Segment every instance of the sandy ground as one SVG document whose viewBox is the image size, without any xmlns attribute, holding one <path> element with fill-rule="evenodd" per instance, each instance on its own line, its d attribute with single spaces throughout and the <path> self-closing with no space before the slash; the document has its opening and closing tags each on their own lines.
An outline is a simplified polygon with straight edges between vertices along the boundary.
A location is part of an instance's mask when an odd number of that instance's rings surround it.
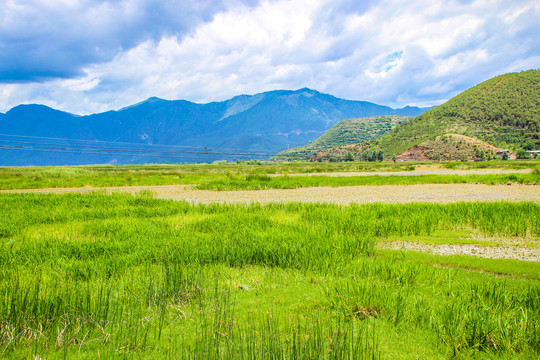
<svg viewBox="0 0 540 360">
<path fill-rule="evenodd" d="M 341 204 L 382 202 L 387 203 L 402 203 L 419 202 L 442 203 L 465 201 L 529 201 L 540 202 L 540 186 L 526 185 L 494 185 L 472 184 L 421 184 L 415 185 L 352 186 L 340 187 L 320 187 L 278 190 L 221 191 L 192 190 L 187 188 L 157 188 L 152 190 L 158 198 L 165 198 L 186 201 L 196 203 L 248 203 L 257 202 L 261 203 L 282 202 L 324 202 Z"/>
<path fill-rule="evenodd" d="M 439 184 L 419 184 L 415 185 L 350 186 L 342 187 L 317 187 L 281 190 L 282 189 L 262 190 L 223 191 L 195 190 L 186 185 L 140 186 L 100 188 L 67 188 L 20 190 L 7 190 L 1 192 L 22 192 L 55 193 L 76 192 L 81 193 L 93 191 L 120 192 L 136 193 L 143 190 L 151 190 L 157 198 L 180 200 L 196 203 L 240 203 L 305 202 L 336 203 L 340 204 L 381 202 L 386 203 L 404 203 L 417 202 L 444 203 L 466 201 L 527 201 L 540 202 L 540 186 L 532 185 Z"/>
<path fill-rule="evenodd" d="M 534 169 L 478 169 L 462 170 L 444 169 L 428 167 L 423 168 L 421 167 L 416 170 L 412 171 L 378 172 L 339 172 L 317 173 L 282 174 L 270 174 L 269 177 L 284 176 L 288 176 L 292 177 L 299 176 L 320 176 L 341 177 L 364 176 L 371 176 L 375 175 L 384 176 L 410 176 L 433 175 L 478 175 L 501 174 L 525 174 L 532 173 Z"/>
<path fill-rule="evenodd" d="M 483 246 L 472 244 L 424 244 L 412 242 L 403 242 L 399 241 L 397 242 L 385 243 L 380 247 L 397 250 L 409 250 L 425 252 L 440 255 L 471 255 L 484 258 L 501 259 L 511 259 L 540 262 L 540 248 L 528 248 L 509 246 Z"/>
</svg>

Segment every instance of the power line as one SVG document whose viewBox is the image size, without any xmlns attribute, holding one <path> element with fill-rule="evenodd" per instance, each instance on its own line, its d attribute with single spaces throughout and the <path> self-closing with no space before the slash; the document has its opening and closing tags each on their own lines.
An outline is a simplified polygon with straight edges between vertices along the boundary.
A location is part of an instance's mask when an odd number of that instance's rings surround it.
<svg viewBox="0 0 540 360">
<path fill-rule="evenodd" d="M 213 158 L 220 157 L 230 159 L 236 157 L 268 157 L 306 160 L 312 158 L 315 154 L 328 149 L 326 148 L 315 148 L 305 149 L 310 153 L 316 153 L 314 154 L 279 154 L 263 152 L 224 152 L 225 148 L 215 148 L 199 146 L 167 145 L 92 140 L 46 137 L 4 134 L 0 134 L 0 137 L 8 137 L 10 140 L 0 139 L 0 149 L 11 150 L 17 150 L 41 152 L 53 152 L 87 154 L 110 156 L 152 157 L 165 159 L 169 158 L 202 160 L 202 158 Z M 238 149 L 242 151 L 246 149 Z"/>
<path fill-rule="evenodd" d="M 184 150 L 150 149 L 126 147 L 118 147 L 90 145 L 63 143 L 41 142 L 36 142 L 15 140 L 4 140 L 0 139 L 1 142 L 17 145 L 5 145 L 8 146 L 25 146 L 37 148 L 45 150 L 49 148 L 56 149 L 65 147 L 71 150 L 81 149 L 82 150 L 92 150 L 104 152 L 110 152 L 112 153 L 126 151 L 137 153 L 143 153 L 145 154 L 152 153 L 168 155 L 185 154 L 221 155 L 242 156 L 269 157 L 275 154 L 269 153 L 231 152 L 220 152 L 204 150 L 205 151 L 194 151 Z"/>
<path fill-rule="evenodd" d="M 80 149 L 81 150 L 57 149 L 51 148 L 45 149 L 41 149 L 33 147 L 28 147 L 12 145 L 0 145 L 0 149 L 13 150 L 44 152 L 68 153 L 72 153 L 84 155 L 96 155 L 109 156 L 113 154 L 95 151 L 87 151 Z M 115 153 L 114 155 L 135 157 L 133 156 L 144 157 L 150 157 L 166 159 L 174 158 L 179 159 L 187 159 L 202 160 L 203 156 L 199 157 L 187 156 L 179 156 L 169 155 L 165 156 L 155 155 L 144 155 L 128 153 Z M 205 154 L 201 153 L 201 155 L 205 155 L 205 157 L 218 158 L 220 157 L 216 154 Z M 229 155 L 224 157 L 230 157 Z"/>
<path fill-rule="evenodd" d="M 123 153 L 119 151 L 114 153 L 88 149 L 73 149 L 58 147 L 48 147 L 46 148 L 34 146 L 14 145 L 4 145 L 0 144 L 0 149 L 16 151 L 50 152 L 57 153 L 67 153 L 85 155 L 116 156 L 151 158 L 157 158 L 165 160 L 167 159 L 192 160 L 199 160 L 197 161 L 225 159 L 230 160 L 239 159 L 235 154 L 213 153 L 198 153 L 199 156 L 179 155 L 164 154 L 162 155 L 157 154 Z M 305 156 L 301 155 L 297 156 L 283 155 L 276 155 L 273 157 L 304 160 L 311 158 L 313 156 Z"/>
<path fill-rule="evenodd" d="M 75 142 L 90 143 L 110 144 L 127 145 L 147 146 L 154 147 L 162 147 L 185 148 L 196 148 L 203 149 L 203 146 L 192 146 L 172 145 L 150 144 L 137 143 L 125 142 L 109 141 L 101 140 L 77 139 L 69 138 L 45 137 L 22 135 L 4 134 L 0 134 L 0 136 L 21 138 L 34 139 L 39 141 L 44 140 L 54 140 Z"/>
<path fill-rule="evenodd" d="M 106 146 L 110 147 L 127 146 L 133 145 L 139 147 L 161 148 L 198 149 L 202 152 L 203 150 L 223 154 L 227 154 L 219 151 L 230 151 L 232 155 L 237 155 L 268 156 L 274 156 L 277 154 L 271 153 L 267 153 L 269 149 L 250 149 L 248 153 L 243 153 L 247 149 L 203 146 L 176 145 L 156 144 L 150 144 L 127 142 L 108 141 L 100 140 L 75 139 L 69 138 L 44 137 L 24 135 L 0 134 L 0 136 L 15 138 L 33 139 L 37 142 L 54 140 L 63 141 L 68 141 L 74 145 L 77 143 L 87 143 Z M 342 140 L 363 142 L 367 140 L 353 137 L 348 137 L 346 138 L 339 138 Z M 328 149 L 319 147 L 313 151 L 322 151 Z M 355 145 L 353 144 L 343 144 L 346 145 Z M 310 145 L 308 144 L 304 145 L 305 146 Z M 7 141 L 5 140 L 0 140 L 1 141 Z"/>
<path fill-rule="evenodd" d="M 117 145 L 132 145 L 139 146 L 156 147 L 179 148 L 185 148 L 200 149 L 202 150 L 207 148 L 212 150 L 237 151 L 245 151 L 245 149 L 237 148 L 226 148 L 218 147 L 200 146 L 178 145 L 156 144 L 150 144 L 127 142 L 110 141 L 102 140 L 75 139 L 71 138 L 43 137 L 26 135 L 0 134 L 0 136 L 21 138 L 34 139 L 38 141 L 45 140 L 52 140 L 67 141 L 77 143 L 77 142 L 86 143 L 93 143 Z M 259 152 L 265 152 L 269 149 L 250 149 L 250 151 Z M 272 156 L 273 154 L 268 155 Z"/>
</svg>

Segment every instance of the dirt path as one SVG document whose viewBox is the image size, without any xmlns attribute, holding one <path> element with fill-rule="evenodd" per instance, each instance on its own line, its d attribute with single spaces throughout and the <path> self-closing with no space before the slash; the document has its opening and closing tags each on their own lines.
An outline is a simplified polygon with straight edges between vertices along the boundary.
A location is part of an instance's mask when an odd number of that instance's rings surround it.
<svg viewBox="0 0 540 360">
<path fill-rule="evenodd" d="M 170 185 L 134 186 L 99 188 L 90 187 L 78 188 L 65 188 L 6 190 L 0 191 L 0 193 L 63 193 L 70 192 L 85 193 L 93 191 L 117 192 L 128 192 L 133 194 L 145 190 L 152 191 L 157 198 L 180 200 L 196 203 L 250 203 L 257 202 L 261 203 L 282 202 L 323 202 L 344 204 L 381 202 L 386 203 L 402 203 L 419 202 L 442 203 L 465 201 L 527 201 L 540 202 L 540 186 L 534 185 L 517 185 L 451 184 L 418 184 L 414 185 L 349 186 L 341 187 L 318 187 L 291 189 L 224 191 L 193 190 L 190 185 Z M 433 174 L 435 170 L 431 169 L 425 173 Z M 502 171 L 499 169 L 482 169 L 491 170 Z M 337 172 L 331 175 L 339 176 Z M 465 170 L 468 174 L 471 170 Z"/>
<path fill-rule="evenodd" d="M 149 186 L 115 187 L 107 188 L 88 188 L 20 190 L 10 190 L 5 192 L 63 193 L 70 192 L 86 193 L 91 191 L 122 192 L 136 193 L 145 190 L 152 191 L 157 198 L 180 200 L 196 203 L 250 203 L 257 202 L 261 203 L 282 202 L 323 202 L 344 204 L 381 202 L 386 203 L 402 203 L 419 202 L 442 203 L 465 201 L 527 201 L 540 202 L 540 186 L 532 185 L 494 185 L 472 184 L 419 184 L 415 185 L 350 186 L 342 187 L 320 187 L 278 190 L 220 191 L 192 190 L 189 186 L 183 185 Z"/>
<path fill-rule="evenodd" d="M 248 203 L 257 202 L 261 203 L 282 202 L 323 202 L 343 204 L 380 202 L 387 203 L 399 203 L 420 202 L 443 203 L 465 201 L 529 201 L 540 202 L 540 186 L 526 185 L 510 185 L 454 184 L 423 184 L 419 185 L 404 185 L 325 187 L 320 187 L 280 190 L 238 191 L 213 191 L 182 189 L 157 189 L 153 190 L 158 198 L 165 198 L 186 201 L 196 203 Z"/>
<path fill-rule="evenodd" d="M 320 176 L 341 177 L 364 176 L 371 176 L 375 175 L 384 176 L 410 176 L 433 175 L 479 175 L 502 174 L 528 174 L 533 172 L 533 169 L 474 169 L 464 170 L 442 169 L 435 169 L 426 167 L 411 171 L 376 172 L 339 172 L 317 173 L 280 174 L 270 174 L 269 177 L 286 176 L 294 177 L 299 176 Z"/>
</svg>

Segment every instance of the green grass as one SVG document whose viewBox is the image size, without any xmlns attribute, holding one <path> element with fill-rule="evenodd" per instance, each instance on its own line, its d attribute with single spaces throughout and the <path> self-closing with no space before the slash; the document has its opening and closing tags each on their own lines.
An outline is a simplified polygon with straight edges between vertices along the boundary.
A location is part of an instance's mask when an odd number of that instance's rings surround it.
<svg viewBox="0 0 540 360">
<path fill-rule="evenodd" d="M 310 174 L 340 172 L 369 172 L 410 171 L 427 163 L 392 163 L 388 162 L 376 163 L 355 162 L 339 163 L 314 163 L 296 162 L 294 163 L 268 163 L 259 165 L 243 163 L 235 164 L 158 165 L 94 166 L 60 167 L 32 167 L 26 168 L 0 167 L 0 190 L 19 189 L 29 189 L 90 186 L 95 187 L 161 185 L 182 185 L 205 184 L 211 182 L 226 183 L 232 180 L 247 179 L 254 180 L 261 179 L 266 182 L 265 176 L 272 174 Z M 513 161 L 501 162 L 491 161 L 478 163 L 455 163 L 441 164 L 445 167 L 470 169 L 483 168 L 504 168 L 521 169 L 525 168 L 538 169 L 540 161 Z M 352 179 L 334 180 L 323 180 L 346 184 L 356 180 Z M 372 185 L 389 180 L 378 180 L 372 177 L 372 180 L 361 179 L 357 181 L 371 181 Z M 303 183 L 322 181 L 314 179 L 305 179 Z M 278 181 L 299 181 L 301 180 L 276 180 Z M 312 185 L 316 186 L 335 186 L 333 185 Z M 416 180 L 401 180 L 406 182 Z"/>
<path fill-rule="evenodd" d="M 441 166 L 448 169 L 483 169 L 490 168 L 513 169 L 531 169 L 540 170 L 540 160 L 525 160 L 527 161 L 520 160 L 512 161 L 494 160 L 489 161 L 475 162 L 450 162 L 442 163 Z"/>
<path fill-rule="evenodd" d="M 481 258 L 470 255 L 435 255 L 417 251 L 381 249 L 377 251 L 377 255 L 396 261 L 444 267 L 450 267 L 458 269 L 466 269 L 483 272 L 520 279 L 540 280 L 540 263 L 536 262 L 530 262 L 512 259 L 499 259 Z"/>
<path fill-rule="evenodd" d="M 501 174 L 479 175 L 435 175 L 401 176 L 394 175 L 388 176 L 375 175 L 369 176 L 354 176 L 346 177 L 318 176 L 270 177 L 262 175 L 230 176 L 226 178 L 206 181 L 194 187 L 197 189 L 202 190 L 253 190 L 276 189 L 290 189 L 308 187 L 320 187 L 324 186 L 333 187 L 367 185 L 402 185 L 425 184 L 472 184 L 476 183 L 492 185 L 497 184 L 517 183 L 520 184 L 540 184 L 540 174 L 538 171 L 531 174 Z"/>
<path fill-rule="evenodd" d="M 116 186 L 198 184 L 209 179 L 225 179 L 230 176 L 300 173 L 321 173 L 341 171 L 394 171 L 407 170 L 411 168 L 412 164 L 376 163 L 345 163 L 325 164 L 296 162 L 298 163 L 272 163 L 259 165 L 242 163 L 238 164 L 207 164 L 185 165 L 137 165 L 113 166 L 42 167 L 17 168 L 13 167 L 0 167 L 0 190 L 95 186 L 96 187 Z"/>
<path fill-rule="evenodd" d="M 281 359 L 426 358 L 536 358 L 540 353 L 540 287 L 537 264 L 472 258 L 467 261 L 379 251 L 375 247 L 378 238 L 401 236 L 425 236 L 473 232 L 487 236 L 539 237 L 540 205 L 532 203 L 482 203 L 382 205 L 378 204 L 341 206 L 328 204 L 198 205 L 154 199 L 145 192 L 141 196 L 92 194 L 0 194 L 0 353 L 7 358 L 140 358 Z M 503 267 L 510 278 L 496 277 L 497 266 Z M 448 264 L 448 269 L 431 265 Z"/>
</svg>

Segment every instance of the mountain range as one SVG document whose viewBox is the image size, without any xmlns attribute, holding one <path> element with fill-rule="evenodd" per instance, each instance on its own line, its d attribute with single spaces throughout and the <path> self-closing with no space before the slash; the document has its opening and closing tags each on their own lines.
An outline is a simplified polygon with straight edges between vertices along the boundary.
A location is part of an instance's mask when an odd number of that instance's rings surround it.
<svg viewBox="0 0 540 360">
<path fill-rule="evenodd" d="M 264 159 L 285 149 L 307 144 L 343 119 L 387 115 L 415 116 L 425 112 L 426 108 L 408 107 L 396 109 L 368 102 L 342 99 L 307 88 L 294 91 L 278 90 L 252 95 L 240 95 L 225 101 L 200 104 L 182 100 L 171 101 L 153 97 L 142 102 L 119 110 L 81 116 L 53 109 L 43 105 L 18 105 L 0 116 L 0 165 L 7 166 L 44 165 L 71 165 L 116 163 L 120 164 L 151 163 L 208 162 L 224 159 L 253 158 Z"/>
</svg>

